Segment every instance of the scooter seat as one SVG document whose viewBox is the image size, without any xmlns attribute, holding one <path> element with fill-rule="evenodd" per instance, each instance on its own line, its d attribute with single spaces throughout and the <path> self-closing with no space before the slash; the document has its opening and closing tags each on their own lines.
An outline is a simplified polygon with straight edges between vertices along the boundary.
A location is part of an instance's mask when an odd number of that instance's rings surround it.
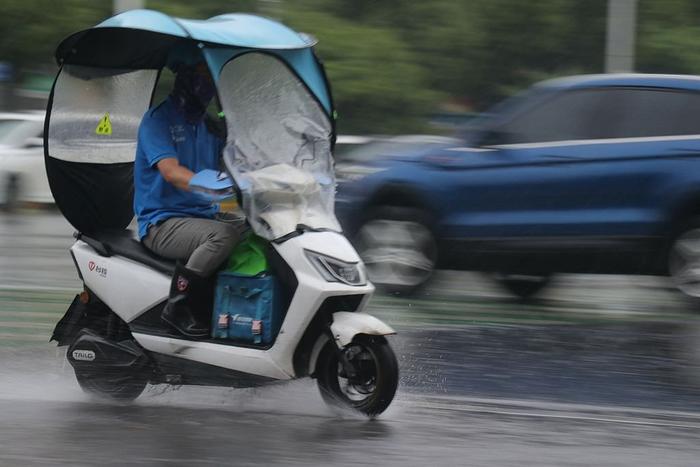
<svg viewBox="0 0 700 467">
<path fill-rule="evenodd" d="M 115 230 L 103 231 L 87 235 L 79 233 L 75 235 L 76 238 L 84 241 L 98 252 L 102 256 L 121 256 L 143 264 L 159 271 L 170 275 L 174 274 L 176 262 L 156 255 L 143 245 L 137 238 L 136 234 L 131 230 Z"/>
</svg>

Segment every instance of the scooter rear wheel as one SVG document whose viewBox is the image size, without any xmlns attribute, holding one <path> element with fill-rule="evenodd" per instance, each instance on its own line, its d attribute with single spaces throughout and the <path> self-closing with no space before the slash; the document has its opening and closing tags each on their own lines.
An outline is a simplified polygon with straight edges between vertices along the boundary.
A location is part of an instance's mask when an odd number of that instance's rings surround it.
<svg viewBox="0 0 700 467">
<path fill-rule="evenodd" d="M 321 395 L 328 405 L 348 407 L 372 417 L 380 414 L 389 406 L 393 399 L 398 385 L 399 371 L 395 355 L 385 338 L 381 336 L 360 336 L 342 350 L 357 373 L 355 377 L 349 377 L 339 360 L 338 351 L 333 342 L 328 342 L 322 350 L 317 361 L 315 374 Z"/>
</svg>

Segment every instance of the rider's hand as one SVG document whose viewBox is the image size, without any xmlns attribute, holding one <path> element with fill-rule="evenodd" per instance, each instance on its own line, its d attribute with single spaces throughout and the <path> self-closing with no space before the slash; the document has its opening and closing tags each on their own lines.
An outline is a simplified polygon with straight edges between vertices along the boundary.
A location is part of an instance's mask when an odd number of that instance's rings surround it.
<svg viewBox="0 0 700 467">
<path fill-rule="evenodd" d="M 196 173 L 190 180 L 188 184 L 188 189 L 192 192 L 196 194 L 201 198 L 210 202 L 219 202 L 230 198 L 234 196 L 233 189 L 233 184 L 231 180 L 223 174 L 213 170 L 208 169 Z"/>
</svg>

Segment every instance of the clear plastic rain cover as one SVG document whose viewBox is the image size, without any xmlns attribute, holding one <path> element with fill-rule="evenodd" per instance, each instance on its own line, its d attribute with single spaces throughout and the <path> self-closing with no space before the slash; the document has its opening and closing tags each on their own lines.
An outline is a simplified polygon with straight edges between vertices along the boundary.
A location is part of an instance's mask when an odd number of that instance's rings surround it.
<svg viewBox="0 0 700 467">
<path fill-rule="evenodd" d="M 243 195 L 243 208 L 254 231 L 270 241 L 290 233 L 302 226 L 314 229 L 341 230 L 334 213 L 335 180 L 331 152 L 331 124 L 321 107 L 298 78 L 276 57 L 260 53 L 248 53 L 232 60 L 223 68 L 219 81 L 219 88 L 228 127 L 228 139 L 225 151 L 226 163 Z"/>
<path fill-rule="evenodd" d="M 132 162 L 135 157 L 137 133 L 143 115 L 148 108 L 158 72 L 154 70 L 124 70 L 86 67 L 73 65 L 67 65 L 63 67 L 56 83 L 50 117 L 49 138 L 49 155 L 54 158 L 71 162 L 98 163 L 111 163 Z"/>
</svg>

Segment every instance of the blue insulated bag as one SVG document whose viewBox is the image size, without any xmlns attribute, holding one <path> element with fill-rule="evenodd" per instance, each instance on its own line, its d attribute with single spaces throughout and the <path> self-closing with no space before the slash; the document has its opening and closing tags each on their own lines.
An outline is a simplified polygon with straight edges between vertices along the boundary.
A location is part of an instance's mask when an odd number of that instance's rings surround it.
<svg viewBox="0 0 700 467">
<path fill-rule="evenodd" d="M 272 275 L 246 276 L 230 272 L 219 272 L 217 280 L 214 311 L 212 315 L 212 337 L 217 338 L 238 340 L 243 342 L 263 345 L 267 345 L 273 342 L 281 326 L 283 310 L 281 308 L 278 280 Z"/>
</svg>

